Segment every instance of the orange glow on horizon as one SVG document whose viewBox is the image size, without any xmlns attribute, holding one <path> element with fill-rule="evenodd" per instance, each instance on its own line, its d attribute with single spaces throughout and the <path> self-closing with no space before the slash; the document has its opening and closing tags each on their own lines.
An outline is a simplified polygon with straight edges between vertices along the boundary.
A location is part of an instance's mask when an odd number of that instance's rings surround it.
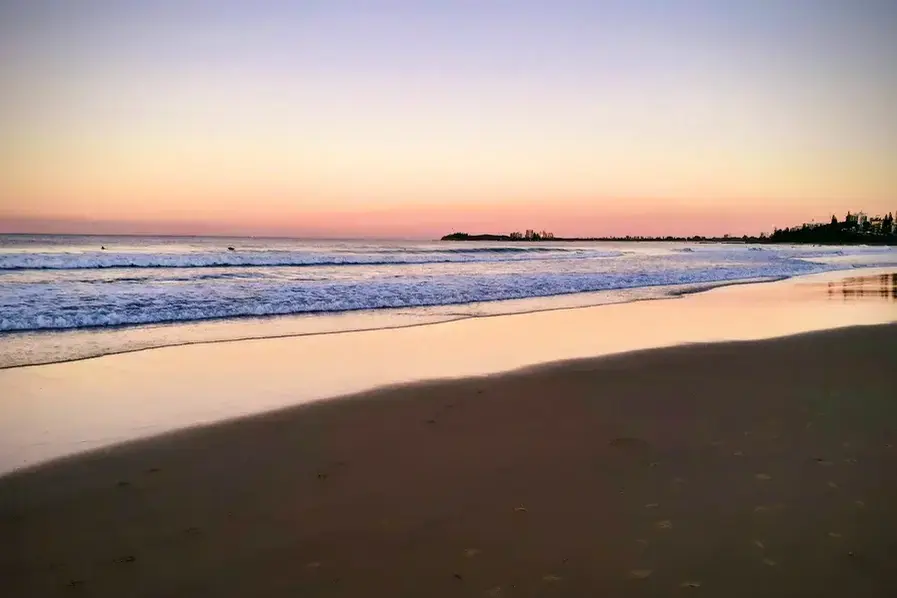
<svg viewBox="0 0 897 598">
<path fill-rule="evenodd" d="M 737 202 L 740 208 L 715 209 L 707 206 L 647 200 L 628 200 L 616 202 L 568 202 L 561 204 L 470 204 L 461 207 L 449 204 L 423 207 L 407 206 L 367 209 L 286 211 L 277 214 L 219 213 L 212 219 L 176 215 L 162 215 L 130 220 L 124 217 L 99 219 L 72 216 L 58 218 L 21 215 L 0 215 L 0 233 L 9 232 L 100 234 L 242 235 L 323 238 L 372 238 L 433 239 L 452 232 L 487 233 L 503 233 L 530 228 L 550 230 L 559 236 L 627 236 L 754 235 L 770 231 L 777 226 L 788 226 L 807 221 L 827 221 L 833 213 L 842 219 L 844 210 L 835 206 L 812 211 L 786 204 L 764 206 L 761 212 L 752 202 Z"/>
<path fill-rule="evenodd" d="M 0 231 L 232 233 L 298 236 L 431 238 L 454 230 L 499 232 L 536 226 L 564 235 L 753 234 L 853 210 L 881 213 L 897 210 L 897 81 L 892 60 L 897 48 L 891 24 L 897 12 L 881 6 L 856 9 L 848 2 L 830 12 L 780 3 L 700 3 L 657 11 L 632 2 L 512 7 L 433 1 L 393 11 L 345 10 L 324 2 L 312 12 L 286 4 L 231 3 L 214 19 L 179 4 L 110 3 L 98 11 L 51 10 L 36 3 L 21 2 L 0 21 L 4 55 L 0 62 L 0 146 Z"/>
</svg>

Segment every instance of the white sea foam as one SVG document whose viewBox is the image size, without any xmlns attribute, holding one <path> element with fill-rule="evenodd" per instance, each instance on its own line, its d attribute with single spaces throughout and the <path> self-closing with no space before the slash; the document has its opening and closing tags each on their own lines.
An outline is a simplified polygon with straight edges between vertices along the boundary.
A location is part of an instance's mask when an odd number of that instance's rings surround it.
<svg viewBox="0 0 897 598">
<path fill-rule="evenodd" d="M 555 256 L 567 259 L 613 257 L 618 256 L 621 252 L 541 247 L 485 247 L 481 248 L 406 251 L 384 250 L 373 252 L 322 252 L 267 250 L 234 250 L 192 251 L 180 253 L 152 253 L 100 251 L 0 253 L 0 270 L 59 270 L 82 269 L 140 268 L 280 267 L 375 265 L 486 262 L 550 259 Z"/>
<path fill-rule="evenodd" d="M 821 248 L 773 246 L 652 244 L 533 245 L 371 244 L 362 246 L 343 243 L 295 244 L 281 243 L 274 249 L 256 246 L 229 252 L 218 240 L 193 241 L 188 247 L 140 240 L 124 250 L 112 252 L 74 247 L 0 247 L 0 332 L 95 328 L 215 319 L 448 305 L 668 285 L 720 283 L 749 279 L 779 278 L 848 267 L 852 258 L 865 265 L 897 263 L 897 251 L 882 247 Z"/>
</svg>

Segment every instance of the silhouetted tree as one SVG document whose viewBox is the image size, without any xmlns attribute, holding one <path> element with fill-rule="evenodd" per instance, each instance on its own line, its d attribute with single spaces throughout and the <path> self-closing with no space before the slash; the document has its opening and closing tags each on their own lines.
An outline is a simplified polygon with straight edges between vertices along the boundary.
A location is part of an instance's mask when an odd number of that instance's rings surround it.
<svg viewBox="0 0 897 598">
<path fill-rule="evenodd" d="M 870 218 L 861 212 L 856 214 L 848 212 L 844 223 L 839 223 L 834 215 L 830 223 L 825 224 L 817 223 L 806 223 L 797 227 L 775 228 L 773 233 L 769 238 L 769 242 L 810 243 L 870 243 L 897 244 L 897 231 L 894 226 L 893 218 L 890 214 L 884 217 L 878 216 Z"/>
</svg>

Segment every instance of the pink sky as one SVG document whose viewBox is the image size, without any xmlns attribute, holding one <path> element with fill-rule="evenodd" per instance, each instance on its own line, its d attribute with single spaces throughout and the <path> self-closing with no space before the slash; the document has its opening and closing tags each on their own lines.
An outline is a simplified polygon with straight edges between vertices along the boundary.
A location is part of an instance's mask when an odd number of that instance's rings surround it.
<svg viewBox="0 0 897 598">
<path fill-rule="evenodd" d="M 603 202 L 597 206 L 581 205 L 554 207 L 538 204 L 511 207 L 473 206 L 460 210 L 450 205 L 427 209 L 401 208 L 374 210 L 352 210 L 286 214 L 275 223 L 263 216 L 245 219 L 228 219 L 225 214 L 208 221 L 184 219 L 105 220 L 84 218 L 47 218 L 17 217 L 0 219 L 0 233 L 28 232 L 58 234 L 134 234 L 288 236 L 320 238 L 352 238 L 357 237 L 427 239 L 458 231 L 503 233 L 530 228 L 550 230 L 559 236 L 610 236 L 643 235 L 647 236 L 736 235 L 770 232 L 774 227 L 814 220 L 826 222 L 833 212 L 843 219 L 843 213 L 835 208 L 808 210 L 787 206 L 752 209 L 749 202 L 740 209 L 711 210 L 707 208 L 675 206 L 666 208 L 653 202 L 628 202 L 617 205 Z"/>
<path fill-rule="evenodd" d="M 516 3 L 414 2 L 359 3 L 335 1 L 301 9 L 295 4 L 221 0 L 210 13 L 202 3 L 94 3 L 92 11 L 14 0 L 0 7 L 0 232 L 32 232 L 284 235 L 288 236 L 433 238 L 452 231 L 503 232 L 534 227 L 569 236 L 754 234 L 854 210 L 881 213 L 897 210 L 897 126 L 896 11 L 884 4 L 759 2 L 750 1 L 661 3 L 633 0 L 594 3 L 521 1 Z"/>
</svg>

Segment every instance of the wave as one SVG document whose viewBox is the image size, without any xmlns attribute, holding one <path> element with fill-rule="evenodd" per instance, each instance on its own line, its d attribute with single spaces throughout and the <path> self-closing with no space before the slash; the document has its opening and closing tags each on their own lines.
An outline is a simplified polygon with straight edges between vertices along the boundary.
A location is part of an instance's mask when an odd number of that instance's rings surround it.
<svg viewBox="0 0 897 598">
<path fill-rule="evenodd" d="M 136 268 L 294 267 L 329 266 L 375 266 L 394 265 L 538 260 L 554 256 L 565 259 L 619 257 L 624 252 L 542 247 L 484 247 L 465 249 L 449 249 L 433 251 L 412 251 L 392 250 L 364 253 L 261 251 L 237 251 L 168 253 L 131 253 L 102 251 L 70 253 L 32 253 L 0 254 L 0 271 Z"/>
<path fill-rule="evenodd" d="M 81 285 L 74 289 L 64 283 L 49 283 L 38 288 L 24 284 L 16 297 L 8 297 L 9 302 L 0 302 L 0 332 L 112 327 L 234 318 L 453 305 L 490 301 L 556 296 L 577 293 L 687 284 L 713 283 L 751 279 L 786 277 L 833 269 L 824 265 L 798 260 L 779 260 L 760 264 L 728 264 L 710 268 L 700 267 L 676 270 L 653 269 L 641 271 L 547 272 L 519 274 L 384 278 L 362 281 L 285 282 L 280 284 L 188 285 L 155 284 L 133 290 L 132 285 L 105 285 L 99 290 L 93 285 Z"/>
</svg>

